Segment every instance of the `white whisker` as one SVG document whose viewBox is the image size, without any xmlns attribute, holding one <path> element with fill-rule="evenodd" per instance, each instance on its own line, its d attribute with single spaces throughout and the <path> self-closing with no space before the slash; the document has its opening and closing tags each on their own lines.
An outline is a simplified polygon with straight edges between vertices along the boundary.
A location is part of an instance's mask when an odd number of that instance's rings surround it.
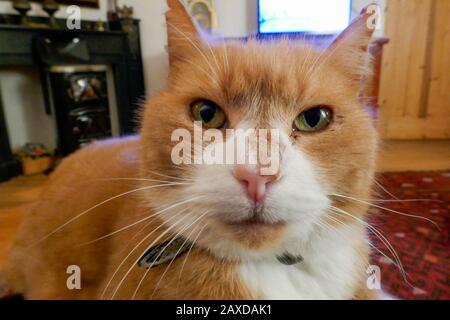
<svg viewBox="0 0 450 320">
<path fill-rule="evenodd" d="M 212 76 L 211 74 L 199 65 L 189 60 L 185 59 L 181 57 L 178 57 L 178 59 L 193 66 L 197 68 L 203 73 L 218 87 L 220 86 L 220 85 L 217 79 L 213 77 Z"/>
<path fill-rule="evenodd" d="M 177 234 L 163 249 L 151 264 L 142 278 L 137 287 L 133 295 L 132 299 L 133 301 L 140 288 L 148 273 L 152 268 L 154 264 L 159 258 L 163 253 L 170 245 L 177 238 L 185 231 L 187 230 L 197 222 L 202 219 L 205 215 L 209 213 L 208 209 L 189 225 L 185 227 L 181 230 Z M 186 242 L 187 242 L 189 237 L 187 237 L 184 242 L 182 246 L 182 247 L 180 247 L 177 253 L 166 268 L 160 279 L 156 285 L 150 299 L 152 298 L 160 284 L 165 275 L 175 259 Z"/>
<path fill-rule="evenodd" d="M 187 215 L 169 227 L 152 242 L 143 252 L 145 252 L 151 248 L 160 240 L 167 234 L 171 231 L 180 223 L 190 215 Z M 113 300 L 118 291 L 128 276 L 139 261 L 141 257 L 140 256 L 137 260 L 132 263 L 130 267 L 120 281 L 112 295 L 110 299 L 111 300 Z M 145 239 L 139 243 L 139 245 L 144 241 L 147 239 L 143 238 Z M 135 251 L 137 247 L 137 246 L 132 250 Z M 127 256 L 126 260 L 129 257 Z"/>
<path fill-rule="evenodd" d="M 147 190 L 160 187 L 164 187 L 176 185 L 178 185 L 174 183 L 167 183 L 169 184 L 165 184 L 149 186 L 143 187 L 129 191 L 119 194 L 101 202 L 98 204 L 86 210 L 72 218 L 70 220 L 58 227 L 53 231 L 33 244 L 29 246 L 32 247 L 44 241 L 50 237 L 64 228 L 68 225 L 72 223 L 86 214 L 104 205 L 105 204 L 110 202 L 114 200 L 136 192 Z"/>
<path fill-rule="evenodd" d="M 192 250 L 198 240 L 204 229 L 209 225 L 205 223 L 205 224 L 199 232 L 193 241 L 190 247 L 184 260 L 179 274 L 177 288 L 177 295 L 178 293 L 179 287 L 181 279 L 182 274 L 187 261 Z"/>
<path fill-rule="evenodd" d="M 213 66 L 210 63 L 208 59 L 201 49 L 195 44 L 193 40 L 186 35 L 186 34 L 173 24 L 171 22 L 167 21 L 167 25 L 174 29 L 176 31 L 181 35 L 198 51 L 210 68 L 212 73 L 215 74 Z"/>
<path fill-rule="evenodd" d="M 103 178 L 101 179 L 97 179 L 97 181 L 127 181 L 146 182 L 150 182 L 163 183 L 168 184 L 166 183 L 173 184 L 188 184 L 186 183 L 176 182 L 172 181 L 160 180 L 153 179 L 139 178 Z"/>
<path fill-rule="evenodd" d="M 172 176 L 165 174 L 158 173 L 154 171 L 149 171 L 149 173 L 163 177 L 169 178 L 177 180 L 193 182 L 194 180 L 192 179 L 184 178 L 173 176 Z"/>
<path fill-rule="evenodd" d="M 401 266 L 395 262 L 392 258 L 388 256 L 382 251 L 374 245 L 368 240 L 366 240 L 366 243 L 368 243 L 368 245 L 374 249 L 383 256 L 396 266 L 397 268 L 401 269 Z M 342 221 L 337 218 L 330 215 L 325 216 L 325 217 L 343 226 L 346 226 L 346 224 Z M 335 231 L 338 231 L 338 229 L 334 227 Z M 325 220 L 324 223 L 326 224 Z M 332 227 L 331 224 L 330 227 Z"/>
<path fill-rule="evenodd" d="M 330 206 L 331 210 L 335 211 L 334 212 L 343 214 L 348 216 L 358 221 L 369 228 L 370 231 L 377 235 L 377 236 L 383 243 L 388 249 L 395 258 L 398 264 L 401 268 L 400 270 L 405 281 L 409 284 L 408 280 L 407 279 L 407 275 L 404 269 L 400 259 L 397 253 L 394 248 L 383 234 L 369 223 L 339 208 L 332 206 Z"/>
<path fill-rule="evenodd" d="M 101 296 L 102 300 L 104 296 L 106 292 L 106 291 L 116 275 L 122 266 L 131 255 L 136 251 L 139 246 L 143 243 L 153 234 L 164 226 L 164 222 L 158 227 L 156 228 L 137 244 L 121 262 L 111 277 L 104 289 Z M 177 217 L 186 210 L 186 208 L 176 214 L 172 217 L 167 220 L 166 223 L 171 221 L 172 220 Z M 166 210 L 173 209 L 174 207 L 175 206 L 171 206 L 165 209 L 163 210 Z M 185 203 L 194 200 L 190 199 L 187 201 L 183 203 Z"/>
<path fill-rule="evenodd" d="M 344 198 L 349 200 L 353 200 L 353 201 L 362 203 L 373 207 L 393 213 L 395 213 L 404 216 L 423 220 L 427 221 L 431 223 L 439 229 L 437 230 L 441 230 L 438 224 L 432 220 L 428 218 L 416 215 L 410 214 L 405 213 L 390 209 L 377 205 L 371 203 L 367 201 L 357 199 L 353 197 L 341 195 L 339 194 L 330 194 L 333 196 Z"/>
<path fill-rule="evenodd" d="M 177 204 L 176 206 L 172 206 L 163 210 L 157 212 L 140 220 L 129 225 L 119 229 L 106 235 L 91 241 L 84 243 L 79 246 L 83 246 L 91 244 L 102 240 L 112 236 L 129 229 L 148 220 L 161 214 L 168 210 L 178 206 Z"/>
<path fill-rule="evenodd" d="M 395 195 L 390 192 L 380 183 L 374 178 L 372 178 L 372 180 L 378 187 L 392 198 L 392 199 L 399 200 Z"/>
<path fill-rule="evenodd" d="M 225 72 L 228 73 L 229 73 L 230 69 L 228 54 L 228 48 L 224 40 L 222 40 L 223 49 L 224 55 L 224 60 Z"/>
</svg>

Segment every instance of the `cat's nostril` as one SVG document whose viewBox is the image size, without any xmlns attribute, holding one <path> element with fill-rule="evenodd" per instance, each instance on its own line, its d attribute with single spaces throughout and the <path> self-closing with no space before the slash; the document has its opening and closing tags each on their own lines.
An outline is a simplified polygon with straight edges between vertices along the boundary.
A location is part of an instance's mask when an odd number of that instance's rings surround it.
<svg viewBox="0 0 450 320">
<path fill-rule="evenodd" d="M 256 203 L 261 203 L 264 199 L 266 195 L 269 184 L 270 184 L 276 180 L 276 177 L 272 176 L 263 176 L 257 171 L 256 167 L 246 166 L 236 166 L 233 171 L 234 177 L 243 185 L 246 190 L 247 195 L 249 199 Z"/>
</svg>

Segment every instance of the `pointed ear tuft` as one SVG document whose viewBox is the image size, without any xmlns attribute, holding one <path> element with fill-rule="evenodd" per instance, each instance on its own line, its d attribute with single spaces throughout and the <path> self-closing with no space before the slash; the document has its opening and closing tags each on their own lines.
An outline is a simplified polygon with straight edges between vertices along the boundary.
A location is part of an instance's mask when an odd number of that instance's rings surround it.
<svg viewBox="0 0 450 320">
<path fill-rule="evenodd" d="M 368 6 L 362 10 L 361 14 L 339 35 L 334 40 L 327 50 L 334 60 L 346 70 L 350 77 L 356 77 L 358 81 L 364 73 L 364 68 L 367 64 L 367 58 L 368 48 L 379 17 L 379 6 L 374 4 Z"/>
<path fill-rule="evenodd" d="M 167 24 L 175 26 L 184 32 L 190 34 L 197 34 L 197 29 L 190 15 L 189 14 L 187 9 L 183 3 L 179 0 L 166 0 L 170 10 L 166 13 Z M 171 28 L 169 25 L 169 29 Z"/>
<path fill-rule="evenodd" d="M 192 48 L 193 44 L 197 45 L 199 42 L 199 33 L 194 22 L 188 12 L 184 4 L 179 0 L 166 0 L 170 10 L 166 14 L 167 29 L 168 35 L 168 45 L 170 62 L 171 64 L 179 58 L 183 56 L 188 57 L 188 53 Z"/>
</svg>

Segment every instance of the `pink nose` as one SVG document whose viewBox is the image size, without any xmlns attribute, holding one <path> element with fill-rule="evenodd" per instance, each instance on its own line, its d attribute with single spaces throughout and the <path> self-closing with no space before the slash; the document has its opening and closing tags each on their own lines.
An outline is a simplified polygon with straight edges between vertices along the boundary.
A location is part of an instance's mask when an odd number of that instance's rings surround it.
<svg viewBox="0 0 450 320">
<path fill-rule="evenodd" d="M 246 189 L 247 196 L 256 204 L 262 202 L 266 195 L 269 184 L 276 180 L 276 176 L 263 176 L 259 174 L 257 168 L 249 166 L 239 165 L 234 168 L 233 173 L 234 177 L 243 184 Z"/>
</svg>

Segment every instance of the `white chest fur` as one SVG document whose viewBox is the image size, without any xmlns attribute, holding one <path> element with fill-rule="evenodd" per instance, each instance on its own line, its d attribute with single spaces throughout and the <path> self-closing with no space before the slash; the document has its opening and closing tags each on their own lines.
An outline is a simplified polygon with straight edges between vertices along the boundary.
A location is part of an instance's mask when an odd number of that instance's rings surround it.
<svg viewBox="0 0 450 320">
<path fill-rule="evenodd" d="M 362 280 L 364 276 L 364 261 L 354 247 L 348 244 L 353 242 L 341 232 L 339 236 L 333 235 L 315 240 L 314 244 L 302 255 L 306 260 L 295 266 L 287 266 L 282 264 L 275 259 L 262 261 L 249 261 L 242 264 L 239 269 L 239 274 L 242 280 L 256 297 L 270 300 L 289 299 L 301 300 L 306 299 L 351 299 L 358 281 Z"/>
</svg>

